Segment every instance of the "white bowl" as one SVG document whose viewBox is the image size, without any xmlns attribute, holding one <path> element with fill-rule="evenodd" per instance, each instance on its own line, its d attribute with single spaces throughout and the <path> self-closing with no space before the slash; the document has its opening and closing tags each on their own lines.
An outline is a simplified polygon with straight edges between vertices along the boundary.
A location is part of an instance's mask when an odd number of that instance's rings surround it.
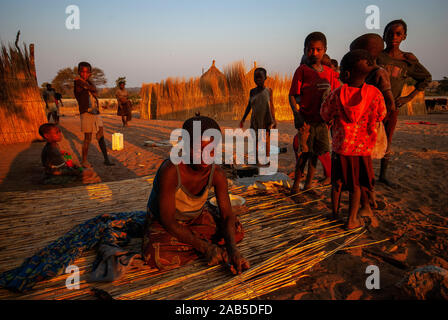
<svg viewBox="0 0 448 320">
<path fill-rule="evenodd" d="M 241 206 L 245 204 L 246 200 L 242 197 L 237 195 L 229 194 L 229 197 L 231 202 L 231 206 L 234 207 Z M 216 197 L 214 197 L 209 200 L 210 204 L 214 206 L 215 207 L 217 207 L 217 202 Z"/>
</svg>

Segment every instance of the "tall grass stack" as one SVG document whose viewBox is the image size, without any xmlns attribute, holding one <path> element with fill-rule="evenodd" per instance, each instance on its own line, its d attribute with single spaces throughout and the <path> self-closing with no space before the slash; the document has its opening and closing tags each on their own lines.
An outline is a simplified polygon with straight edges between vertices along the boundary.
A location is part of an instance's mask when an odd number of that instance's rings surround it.
<svg viewBox="0 0 448 320">
<path fill-rule="evenodd" d="M 31 43 L 29 51 L 25 45 L 21 50 L 16 44 L 16 47 L 2 45 L 0 56 L 0 124 L 0 144 L 9 144 L 23 142 L 29 142 L 39 138 L 38 129 L 40 125 L 46 122 L 45 107 L 37 82 L 34 61 L 34 47 Z"/>
<path fill-rule="evenodd" d="M 168 78 L 160 83 L 143 84 L 140 93 L 142 98 L 140 106 L 140 111 L 142 119 L 152 119 L 181 120 L 193 116 L 198 111 L 203 115 L 212 117 L 218 120 L 237 120 L 241 119 L 248 102 L 250 88 L 255 87 L 253 80 L 253 70 L 247 72 L 243 62 L 237 62 L 225 67 L 223 73 L 218 69 L 213 60 L 212 67 L 199 78 L 192 78 L 188 80 Z M 291 76 L 281 76 L 277 74 L 272 75 L 268 73 L 267 86 L 274 90 L 274 103 L 276 110 L 276 120 L 292 120 L 292 114 L 289 107 L 288 98 Z"/>
</svg>

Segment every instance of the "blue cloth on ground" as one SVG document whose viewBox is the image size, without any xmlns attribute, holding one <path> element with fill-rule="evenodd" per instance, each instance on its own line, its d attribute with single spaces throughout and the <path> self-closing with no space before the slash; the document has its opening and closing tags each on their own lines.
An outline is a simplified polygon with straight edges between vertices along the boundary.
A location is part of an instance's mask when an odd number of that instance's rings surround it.
<svg viewBox="0 0 448 320">
<path fill-rule="evenodd" d="M 25 260 L 22 265 L 14 269 L 5 272 L 0 275 L 0 286 L 13 291 L 22 292 L 29 291 L 37 282 L 45 280 L 58 275 L 65 271 L 66 267 L 73 263 L 73 261 L 81 255 L 83 251 L 92 249 L 96 244 L 115 245 L 124 245 L 129 242 L 130 238 L 137 237 L 142 237 L 146 211 L 135 211 L 133 212 L 127 212 L 104 214 L 100 215 L 74 227 L 67 233 L 38 252 L 33 256 Z"/>
</svg>

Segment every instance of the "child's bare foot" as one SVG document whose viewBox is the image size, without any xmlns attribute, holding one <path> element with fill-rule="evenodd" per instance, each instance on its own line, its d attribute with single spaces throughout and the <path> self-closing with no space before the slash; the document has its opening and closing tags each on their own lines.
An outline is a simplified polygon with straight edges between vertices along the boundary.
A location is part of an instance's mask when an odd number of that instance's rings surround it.
<svg viewBox="0 0 448 320">
<path fill-rule="evenodd" d="M 347 225 L 347 229 L 350 230 L 358 228 L 364 226 L 364 225 L 361 219 L 357 218 L 349 218 Z"/>
<path fill-rule="evenodd" d="M 366 217 L 370 219 L 370 225 L 375 228 L 379 226 L 379 224 L 378 220 L 373 213 L 370 207 L 371 206 L 363 206 L 365 207 L 361 207 L 360 212 L 359 210 L 358 216 L 362 217 Z"/>
<path fill-rule="evenodd" d="M 321 184 L 325 186 L 325 185 L 329 185 L 331 182 L 331 177 L 325 177 L 325 178 L 318 181 Z"/>
<path fill-rule="evenodd" d="M 86 161 L 83 161 L 81 164 L 82 167 L 85 168 L 91 168 L 92 167 L 91 164 Z"/>
<path fill-rule="evenodd" d="M 312 184 L 305 184 L 303 189 L 304 191 L 312 189 Z"/>
</svg>

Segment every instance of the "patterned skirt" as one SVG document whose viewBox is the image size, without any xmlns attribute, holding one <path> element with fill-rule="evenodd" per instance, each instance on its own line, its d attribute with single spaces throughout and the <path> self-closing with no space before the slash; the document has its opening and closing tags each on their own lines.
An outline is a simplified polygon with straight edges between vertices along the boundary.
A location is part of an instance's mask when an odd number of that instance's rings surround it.
<svg viewBox="0 0 448 320">
<path fill-rule="evenodd" d="M 170 234 L 150 212 L 148 212 L 145 223 L 142 247 L 142 255 L 147 264 L 153 268 L 157 268 L 161 270 L 167 270 L 179 267 L 198 258 L 198 253 L 191 245 L 180 242 L 177 238 Z M 192 233 L 201 239 L 219 245 L 224 245 L 224 240 L 222 232 L 219 227 L 219 214 L 214 210 L 210 208 L 204 208 L 203 212 L 197 217 L 192 220 L 186 222 L 182 221 L 177 222 L 186 228 L 189 228 Z M 241 223 L 236 217 L 235 240 L 238 244 L 243 238 L 244 234 Z"/>
</svg>

